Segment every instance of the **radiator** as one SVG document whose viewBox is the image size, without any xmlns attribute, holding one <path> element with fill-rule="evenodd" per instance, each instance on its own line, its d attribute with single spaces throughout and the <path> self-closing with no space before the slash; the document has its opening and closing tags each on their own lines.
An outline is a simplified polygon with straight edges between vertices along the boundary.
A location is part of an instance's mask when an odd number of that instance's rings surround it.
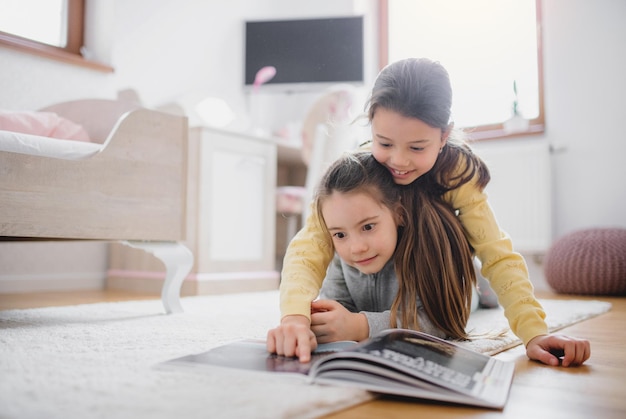
<svg viewBox="0 0 626 419">
<path fill-rule="evenodd" d="M 548 250 L 552 241 L 551 177 L 550 148 L 548 143 L 543 140 L 509 141 L 504 140 L 475 143 L 472 146 L 475 151 L 487 164 L 491 173 L 491 180 L 486 189 L 489 202 L 495 214 L 501 229 L 510 235 L 515 251 L 526 254 L 543 254 Z"/>
</svg>

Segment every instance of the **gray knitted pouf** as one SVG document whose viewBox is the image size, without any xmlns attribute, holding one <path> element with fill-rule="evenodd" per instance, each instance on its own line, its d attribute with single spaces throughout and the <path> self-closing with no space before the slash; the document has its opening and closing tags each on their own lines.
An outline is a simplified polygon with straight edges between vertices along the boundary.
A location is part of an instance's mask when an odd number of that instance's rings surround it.
<svg viewBox="0 0 626 419">
<path fill-rule="evenodd" d="M 626 295 L 626 228 L 594 228 L 574 232 L 562 237 L 553 243 L 546 256 L 544 264 L 544 271 L 546 280 L 553 290 L 559 293 L 589 295 Z"/>
</svg>

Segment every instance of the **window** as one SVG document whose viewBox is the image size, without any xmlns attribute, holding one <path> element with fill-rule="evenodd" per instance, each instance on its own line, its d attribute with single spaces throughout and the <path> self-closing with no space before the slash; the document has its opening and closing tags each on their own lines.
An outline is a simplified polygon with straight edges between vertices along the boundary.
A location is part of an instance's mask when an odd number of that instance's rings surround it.
<svg viewBox="0 0 626 419">
<path fill-rule="evenodd" d="M 5 32 L 46 44 L 63 48 L 66 44 L 66 4 L 65 0 L 51 0 L 47 1 L 31 0 L 0 0 L 0 8 L 4 11 L 0 16 L 0 29 Z"/>
<path fill-rule="evenodd" d="M 407 57 L 428 57 L 441 62 L 450 74 L 453 91 L 453 117 L 456 126 L 471 132 L 473 140 L 542 132 L 544 128 L 540 20 L 541 5 L 540 0 L 407 0 L 381 0 L 381 26 L 380 61 L 381 68 L 388 63 Z M 523 125 L 512 128 L 512 123 L 521 121 Z"/>
<path fill-rule="evenodd" d="M 107 72 L 112 71 L 110 67 L 102 64 L 86 60 L 82 57 L 81 52 L 83 41 L 85 0 L 0 0 L 0 45 L 62 61 L 80 65 Z"/>
</svg>

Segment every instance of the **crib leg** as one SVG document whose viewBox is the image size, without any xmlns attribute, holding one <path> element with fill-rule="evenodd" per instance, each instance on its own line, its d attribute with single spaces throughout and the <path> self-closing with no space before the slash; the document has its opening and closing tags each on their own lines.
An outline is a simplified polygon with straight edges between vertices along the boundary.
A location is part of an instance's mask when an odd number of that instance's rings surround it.
<svg viewBox="0 0 626 419">
<path fill-rule="evenodd" d="M 180 292 L 183 281 L 192 269 L 194 258 L 192 252 L 185 246 L 178 242 L 153 242 L 131 241 L 123 241 L 122 243 L 131 247 L 140 249 L 152 254 L 163 262 L 166 268 L 166 277 L 162 289 L 161 296 L 164 307 L 167 314 L 178 313 L 183 311 L 180 301 Z"/>
</svg>

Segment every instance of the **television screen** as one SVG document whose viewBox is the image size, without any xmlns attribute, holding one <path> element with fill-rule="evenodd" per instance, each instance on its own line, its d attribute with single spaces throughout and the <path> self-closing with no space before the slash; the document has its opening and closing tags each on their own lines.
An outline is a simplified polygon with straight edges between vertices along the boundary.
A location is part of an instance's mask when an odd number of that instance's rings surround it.
<svg viewBox="0 0 626 419">
<path fill-rule="evenodd" d="M 245 43 L 245 86 L 252 86 L 259 69 L 266 66 L 275 66 L 276 74 L 266 85 L 289 87 L 299 84 L 363 83 L 364 64 L 363 59 L 363 16 L 344 17 L 322 18 L 293 20 L 251 21 L 246 22 Z"/>
</svg>

